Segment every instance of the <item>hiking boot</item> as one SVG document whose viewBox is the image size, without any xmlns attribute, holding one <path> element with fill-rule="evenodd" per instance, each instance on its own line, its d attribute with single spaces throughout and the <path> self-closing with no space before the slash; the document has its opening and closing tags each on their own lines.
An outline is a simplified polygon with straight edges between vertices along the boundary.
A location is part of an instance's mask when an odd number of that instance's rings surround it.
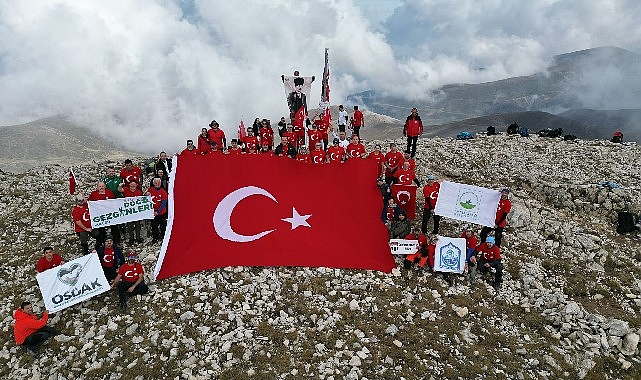
<svg viewBox="0 0 641 380">
<path fill-rule="evenodd" d="M 454 284 L 454 280 L 452 276 L 451 275 L 446 279 L 449 286 L 450 287 L 452 287 Z"/>
<path fill-rule="evenodd" d="M 38 357 L 39 355 L 38 349 L 30 348 L 32 347 L 23 346 L 27 352 L 28 353 L 32 356 L 34 357 Z"/>
<path fill-rule="evenodd" d="M 418 277 L 422 277 L 424 273 L 423 268 L 421 268 L 419 267 L 416 272 L 416 274 Z"/>
<path fill-rule="evenodd" d="M 139 244 L 142 244 L 143 243 L 143 239 L 141 238 L 137 239 L 136 238 L 136 242 Z"/>
<path fill-rule="evenodd" d="M 498 292 L 500 290 L 501 284 L 499 283 L 494 282 L 492 285 L 494 289 Z"/>
<path fill-rule="evenodd" d="M 120 311 L 122 312 L 126 312 L 127 306 L 126 307 L 126 302 L 121 302 L 120 305 Z"/>
</svg>

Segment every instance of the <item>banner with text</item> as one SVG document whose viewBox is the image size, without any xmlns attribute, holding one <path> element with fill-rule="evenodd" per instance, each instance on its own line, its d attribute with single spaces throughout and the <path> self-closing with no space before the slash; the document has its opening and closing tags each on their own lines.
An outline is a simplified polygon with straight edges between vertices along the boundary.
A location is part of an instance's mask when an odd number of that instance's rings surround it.
<svg viewBox="0 0 641 380">
<path fill-rule="evenodd" d="M 454 238 L 438 236 L 435 252 L 434 271 L 441 272 L 463 273 L 465 265 L 466 255 L 466 238 Z"/>
<path fill-rule="evenodd" d="M 112 199 L 97 201 L 89 201 L 88 203 L 92 229 L 97 228 L 120 224 L 145 219 L 154 219 L 154 212 L 153 203 L 150 196 L 141 196 L 137 197 L 132 197 Z"/>
<path fill-rule="evenodd" d="M 435 214 L 454 219 L 479 224 L 484 226 L 493 227 L 494 225 L 497 208 L 500 198 L 500 191 L 493 190 L 471 185 L 456 183 L 447 181 L 443 181 L 440 186 L 440 189 L 435 208 Z"/>
<path fill-rule="evenodd" d="M 389 239 L 390 250 L 392 254 L 401 255 L 407 255 L 417 253 L 419 248 L 418 240 L 414 239 L 415 240 L 395 239 Z"/>
<path fill-rule="evenodd" d="M 37 274 L 36 278 L 43 297 L 46 309 L 51 313 L 59 311 L 88 299 L 94 296 L 110 290 L 110 285 L 105 278 L 97 253 L 92 253 L 43 272 Z"/>
</svg>

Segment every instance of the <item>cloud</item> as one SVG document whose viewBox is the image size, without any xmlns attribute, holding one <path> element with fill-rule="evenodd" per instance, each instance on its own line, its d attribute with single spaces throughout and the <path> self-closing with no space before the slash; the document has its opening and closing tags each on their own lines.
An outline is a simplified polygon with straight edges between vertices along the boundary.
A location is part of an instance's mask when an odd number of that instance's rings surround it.
<svg viewBox="0 0 641 380">
<path fill-rule="evenodd" d="M 641 5 L 634 1 L 552 1 L 532 2 L 492 1 L 406 1 L 389 16 L 381 29 L 362 14 L 363 1 L 341 0 L 289 0 L 224 2 L 201 0 L 117 0 L 109 1 L 41 0 L 20 1 L 0 0 L 0 123 L 4 126 L 59 114 L 71 115 L 74 120 L 133 149 L 151 152 L 181 149 L 186 138 L 192 138 L 212 119 L 219 121 L 230 138 L 234 135 L 241 117 L 249 124 L 256 116 L 277 119 L 288 112 L 280 76 L 298 70 L 305 76 L 322 74 L 324 47 L 330 48 L 332 103 L 338 103 L 351 93 L 372 89 L 411 98 L 424 97 L 432 89 L 451 82 L 480 82 L 533 73 L 545 67 L 551 55 L 601 45 L 614 45 L 639 51 L 641 31 L 632 16 L 641 14 Z M 311 105 L 320 98 L 320 83 L 313 84 Z"/>
</svg>

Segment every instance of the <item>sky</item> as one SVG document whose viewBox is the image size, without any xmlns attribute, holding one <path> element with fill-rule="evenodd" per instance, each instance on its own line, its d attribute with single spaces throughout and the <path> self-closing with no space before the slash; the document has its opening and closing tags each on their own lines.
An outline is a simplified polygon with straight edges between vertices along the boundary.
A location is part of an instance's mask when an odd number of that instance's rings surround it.
<svg viewBox="0 0 641 380">
<path fill-rule="evenodd" d="M 636 0 L 538 0 L 525 2 L 513 0 L 317 0 L 241 0 L 233 2 L 198 0 L 22 0 L 0 0 L 0 125 L 11 125 L 62 114 L 129 148 L 149 152 L 179 150 L 214 118 L 231 139 L 241 119 L 248 125 L 256 117 L 277 120 L 288 112 L 281 77 L 298 69 L 303 76 L 316 76 L 309 102 L 312 107 L 319 101 L 324 48 L 330 48 L 331 104 L 343 103 L 347 95 L 369 89 L 412 99 L 424 99 L 431 90 L 448 83 L 478 83 L 543 71 L 554 55 L 600 46 L 616 46 L 641 54 L 641 2 Z"/>
</svg>

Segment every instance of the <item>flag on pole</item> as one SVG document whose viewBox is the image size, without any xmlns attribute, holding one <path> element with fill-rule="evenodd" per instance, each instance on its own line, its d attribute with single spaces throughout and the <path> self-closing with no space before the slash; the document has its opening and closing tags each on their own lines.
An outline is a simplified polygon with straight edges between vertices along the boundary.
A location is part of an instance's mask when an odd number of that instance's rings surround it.
<svg viewBox="0 0 641 380">
<path fill-rule="evenodd" d="M 330 94 L 329 79 L 330 75 L 328 55 L 328 47 L 325 50 L 325 64 L 323 74 L 322 86 L 321 93 L 321 99 L 320 108 L 324 110 L 323 121 L 326 125 L 330 125 L 331 121 L 330 104 Z"/>
<path fill-rule="evenodd" d="M 323 75 L 321 95 L 321 102 L 329 104 L 330 100 L 330 96 L 329 79 L 330 75 L 328 59 L 328 48 L 325 48 L 325 63 Z"/>
<path fill-rule="evenodd" d="M 497 207 L 500 199 L 500 192 L 498 191 L 471 185 L 457 183 L 444 180 L 441 184 L 435 208 L 435 214 L 454 219 L 492 227 L 494 226 Z"/>
<path fill-rule="evenodd" d="M 241 119 L 238 129 L 238 137 L 240 141 L 244 141 L 244 139 L 246 136 L 246 130 L 244 125 L 244 121 Z"/>
<path fill-rule="evenodd" d="M 70 168 L 69 173 L 69 191 L 70 195 L 74 195 L 78 186 L 78 184 L 72 168 Z"/>
</svg>

